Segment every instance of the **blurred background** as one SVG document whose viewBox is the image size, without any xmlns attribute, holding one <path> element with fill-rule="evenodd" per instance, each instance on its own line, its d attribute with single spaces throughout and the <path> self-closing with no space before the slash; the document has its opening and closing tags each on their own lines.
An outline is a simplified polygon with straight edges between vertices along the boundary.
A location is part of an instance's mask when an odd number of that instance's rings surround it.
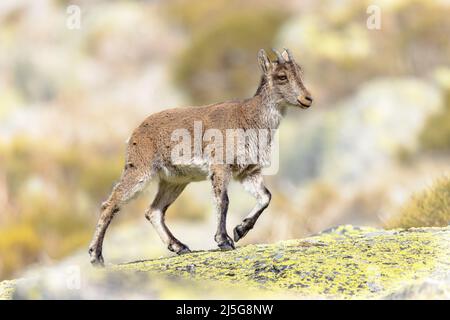
<svg viewBox="0 0 450 320">
<path fill-rule="evenodd" d="M 450 18 L 450 0 L 388 0 L 379 1 L 339 0 L 320 1 L 218 0 L 128 1 L 2 0 L 0 4 L 0 280 L 14 277 L 31 264 L 48 265 L 78 252 L 88 261 L 87 248 L 98 216 L 100 204 L 108 195 L 124 164 L 125 141 L 136 126 L 149 114 L 171 107 L 203 104 L 252 96 L 260 80 L 256 57 L 259 48 L 289 48 L 305 71 L 305 82 L 316 103 L 308 110 L 290 109 L 280 128 L 280 169 L 277 175 L 267 177 L 267 184 L 273 195 L 273 201 L 256 226 L 239 244 L 271 242 L 308 236 L 340 224 L 367 225 L 387 228 L 448 225 L 450 217 Z M 112 223 L 105 240 L 104 254 L 107 261 L 114 263 L 153 258 L 169 254 L 144 216 L 144 211 L 154 197 L 155 186 L 150 186 L 149 191 L 125 207 Z M 214 248 L 215 221 L 208 181 L 190 185 L 167 213 L 167 220 L 175 235 L 193 249 Z M 229 231 L 251 210 L 254 200 L 236 182 L 230 190 Z M 373 12 L 366 13 L 370 5 L 376 5 L 382 15 L 380 29 L 368 28 L 367 21 Z M 77 5 L 81 10 L 80 28 L 68 28 L 68 21 L 73 15 L 69 5 Z"/>
</svg>

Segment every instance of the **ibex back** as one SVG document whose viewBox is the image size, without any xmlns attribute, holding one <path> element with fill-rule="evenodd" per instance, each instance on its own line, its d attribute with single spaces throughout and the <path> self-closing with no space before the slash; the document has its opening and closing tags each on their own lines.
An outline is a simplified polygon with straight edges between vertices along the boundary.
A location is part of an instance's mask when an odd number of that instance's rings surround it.
<svg viewBox="0 0 450 320">
<path fill-rule="evenodd" d="M 225 250 L 234 249 L 234 243 L 246 235 L 254 226 L 258 218 L 270 203 L 271 195 L 264 184 L 262 174 L 264 160 L 248 163 L 237 160 L 240 154 L 260 148 L 264 158 L 270 150 L 270 143 L 262 147 L 254 134 L 248 134 L 243 146 L 234 149 L 235 153 L 231 158 L 226 155 L 227 161 L 215 161 L 222 150 L 216 149 L 208 153 L 195 151 L 191 154 L 183 154 L 184 162 L 174 161 L 174 152 L 177 142 L 173 138 L 173 134 L 179 130 L 191 135 L 196 135 L 196 124 L 200 124 L 202 140 L 200 151 L 205 151 L 204 134 L 209 129 L 213 129 L 224 137 L 229 129 L 238 129 L 245 132 L 264 129 L 269 130 L 269 142 L 273 137 L 273 131 L 277 129 L 288 105 L 307 109 L 312 103 L 312 99 L 302 80 L 302 71 L 286 48 L 281 54 L 274 50 L 277 57 L 276 61 L 271 61 L 264 50 L 259 50 L 258 61 L 262 74 L 260 84 L 254 96 L 248 100 L 227 102 L 198 107 L 178 108 L 163 111 L 149 116 L 133 133 L 128 142 L 125 166 L 119 182 L 115 185 L 108 199 L 102 204 L 100 217 L 89 250 L 92 264 L 103 266 L 102 245 L 106 230 L 114 216 L 124 204 L 138 194 L 152 179 L 158 179 L 158 190 L 154 200 L 145 213 L 145 217 L 152 223 L 160 237 L 170 250 L 179 254 L 190 252 L 189 248 L 172 235 L 165 223 L 165 212 L 190 182 L 210 179 L 212 186 L 217 218 L 217 230 L 214 238 L 220 248 Z M 229 182 L 232 178 L 238 180 L 250 194 L 256 198 L 257 204 L 245 219 L 233 229 L 234 241 L 226 232 L 226 217 L 229 202 L 227 192 Z"/>
</svg>

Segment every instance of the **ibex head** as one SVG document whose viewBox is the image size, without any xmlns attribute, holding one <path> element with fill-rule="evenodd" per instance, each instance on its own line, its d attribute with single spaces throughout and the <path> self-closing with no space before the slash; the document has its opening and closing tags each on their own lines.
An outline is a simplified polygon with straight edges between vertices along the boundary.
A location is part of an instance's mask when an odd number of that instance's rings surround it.
<svg viewBox="0 0 450 320">
<path fill-rule="evenodd" d="M 281 54 L 276 50 L 272 49 L 278 58 L 274 62 L 270 61 L 265 51 L 261 49 L 258 55 L 258 59 L 259 65 L 263 73 L 265 80 L 276 100 L 289 105 L 298 106 L 302 108 L 309 108 L 311 105 L 313 100 L 309 92 L 304 85 L 302 77 L 303 75 L 301 68 L 295 61 L 292 55 L 288 49 L 285 49 Z"/>
</svg>

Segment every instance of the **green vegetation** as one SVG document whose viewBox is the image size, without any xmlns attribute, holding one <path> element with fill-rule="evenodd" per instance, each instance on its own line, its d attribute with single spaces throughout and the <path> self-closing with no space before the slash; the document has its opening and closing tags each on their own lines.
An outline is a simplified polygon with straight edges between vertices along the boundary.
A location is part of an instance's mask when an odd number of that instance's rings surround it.
<svg viewBox="0 0 450 320">
<path fill-rule="evenodd" d="M 278 29 L 286 17 L 285 13 L 274 8 L 250 8 L 245 5 L 237 11 L 226 11 L 221 13 L 216 20 L 206 19 L 210 24 L 202 26 L 202 30 L 195 33 L 190 45 L 182 54 L 175 70 L 175 77 L 179 85 L 186 89 L 194 103 L 209 103 L 220 100 L 240 97 L 244 98 L 255 90 L 260 77 L 257 71 L 256 54 L 260 48 L 266 48 L 271 46 Z M 207 10 L 198 12 L 198 7 L 186 2 L 186 11 L 193 10 L 192 14 L 196 17 L 209 14 Z M 182 20 L 192 24 L 193 19 L 183 10 Z"/>
<path fill-rule="evenodd" d="M 1 236 L 0 239 L 0 257 L 1 255 L 0 272 L 3 275 L 8 275 L 12 274 L 15 268 L 23 266 L 37 261 L 37 256 L 42 249 L 42 242 L 37 232 L 33 229 L 31 225 L 19 224 L 14 224 L 0 229 Z"/>
<path fill-rule="evenodd" d="M 10 142 L 0 145 L 2 168 L 2 173 L 5 177 L 5 186 L 8 191 L 8 203 L 0 218 L 2 222 L 0 242 L 0 277 L 8 276 L 25 265 L 38 261 L 43 255 L 55 259 L 60 258 L 87 244 L 95 222 L 97 210 L 102 199 L 106 196 L 114 181 L 120 174 L 122 163 L 120 155 L 111 156 L 96 152 L 89 146 L 74 145 L 68 148 L 46 141 L 35 141 L 22 137 L 18 137 Z"/>
<path fill-rule="evenodd" d="M 444 107 L 442 111 L 436 114 L 431 116 L 427 121 L 419 137 L 420 144 L 423 150 L 432 151 L 443 151 L 447 152 L 450 151 L 450 90 L 446 94 L 445 100 Z"/>
<path fill-rule="evenodd" d="M 393 217 L 387 222 L 386 227 L 391 228 L 432 227 L 447 226 L 450 222 L 450 177 L 444 177 L 434 183 L 432 187 L 413 196 L 409 202 L 407 202 L 398 215 Z"/>
</svg>

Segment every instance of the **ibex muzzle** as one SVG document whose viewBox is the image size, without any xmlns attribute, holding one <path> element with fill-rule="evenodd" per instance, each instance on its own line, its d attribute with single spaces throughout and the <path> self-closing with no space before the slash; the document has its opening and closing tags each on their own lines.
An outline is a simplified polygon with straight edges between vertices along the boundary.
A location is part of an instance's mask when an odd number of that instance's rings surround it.
<svg viewBox="0 0 450 320">
<path fill-rule="evenodd" d="M 205 180 L 209 180 L 212 185 L 217 221 L 217 230 L 214 238 L 220 248 L 225 250 L 234 249 L 234 243 L 246 235 L 254 226 L 259 217 L 269 204 L 271 196 L 263 181 L 262 170 L 270 152 L 274 132 L 278 127 L 287 107 L 292 106 L 307 108 L 312 105 L 312 97 L 303 84 L 302 71 L 289 51 L 285 49 L 282 53 L 274 50 L 277 57 L 276 61 L 271 61 L 264 50 L 259 51 L 258 60 L 262 73 L 260 85 L 252 98 L 240 101 L 227 102 L 198 107 L 176 108 L 163 111 L 149 116 L 140 126 L 135 129 L 128 141 L 125 166 L 119 181 L 114 187 L 108 199 L 102 204 L 100 217 L 89 250 L 93 265 L 103 265 L 102 244 L 107 229 L 113 217 L 125 203 L 142 191 L 151 180 L 158 180 L 158 190 L 154 200 L 145 213 L 145 217 L 152 223 L 160 237 L 170 250 L 179 254 L 189 252 L 189 248 L 175 237 L 165 224 L 165 212 L 190 182 Z M 202 138 L 200 145 L 200 152 L 193 147 L 193 153 L 183 154 L 184 162 L 173 161 L 173 149 L 178 146 L 178 141 L 174 141 L 173 133 L 181 131 L 194 137 L 200 131 L 202 137 L 213 131 L 215 135 L 225 137 L 230 131 L 246 133 L 245 142 L 242 146 L 233 147 L 232 157 L 228 153 L 229 141 L 212 152 L 205 152 L 208 146 Z M 228 235 L 226 227 L 226 218 L 229 201 L 227 191 L 231 179 L 238 180 L 250 194 L 256 198 L 257 204 L 241 223 L 234 228 L 233 239 Z M 238 160 L 243 152 L 258 150 L 258 160 L 246 163 Z M 266 130 L 270 133 L 268 138 L 269 144 L 261 146 L 256 130 Z M 224 161 L 220 162 L 217 158 L 226 149 L 227 153 Z"/>
</svg>

